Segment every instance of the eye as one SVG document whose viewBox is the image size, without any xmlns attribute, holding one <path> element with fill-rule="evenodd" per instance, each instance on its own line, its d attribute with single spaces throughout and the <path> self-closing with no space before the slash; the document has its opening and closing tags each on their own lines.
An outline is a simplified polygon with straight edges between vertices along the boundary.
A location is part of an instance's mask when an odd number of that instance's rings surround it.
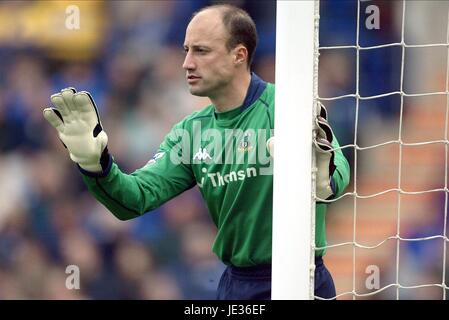
<svg viewBox="0 0 449 320">
<path fill-rule="evenodd" d="M 200 54 L 205 54 L 209 51 L 204 48 L 197 48 L 195 51 Z"/>
</svg>

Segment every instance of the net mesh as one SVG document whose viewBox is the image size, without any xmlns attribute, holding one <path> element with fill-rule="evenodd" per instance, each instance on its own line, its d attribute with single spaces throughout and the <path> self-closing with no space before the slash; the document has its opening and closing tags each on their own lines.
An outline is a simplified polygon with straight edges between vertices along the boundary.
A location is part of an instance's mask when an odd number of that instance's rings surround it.
<svg viewBox="0 0 449 320">
<path fill-rule="evenodd" d="M 396 14 L 393 18 L 397 26 L 398 41 L 366 46 L 361 40 L 361 34 L 367 35 L 365 22 L 367 18 L 368 6 L 373 5 L 380 9 L 380 16 L 385 4 L 378 1 L 365 1 L 357 0 L 356 17 L 355 43 L 350 45 L 319 45 L 320 65 L 319 76 L 321 80 L 336 74 L 337 80 L 333 83 L 339 83 L 338 63 L 346 64 L 338 58 L 352 56 L 353 68 L 348 73 L 355 78 L 351 93 L 338 94 L 338 90 L 327 90 L 335 95 L 321 95 L 321 83 L 316 98 L 329 108 L 331 125 L 333 118 L 337 118 L 335 131 L 337 136 L 347 128 L 341 119 L 350 119 L 353 132 L 352 142 L 341 144 L 341 149 L 351 161 L 351 184 L 342 196 L 331 200 L 316 199 L 325 202 L 332 203 L 328 211 L 327 222 L 328 246 L 325 260 L 335 280 L 338 299 L 361 299 L 365 298 L 404 299 L 412 298 L 446 299 L 448 287 L 446 277 L 447 260 L 448 152 L 449 70 L 449 14 L 448 3 L 411 4 L 405 1 L 397 1 L 394 7 Z M 398 86 L 388 91 L 375 94 L 365 94 L 361 87 L 367 84 L 368 69 L 361 57 L 366 53 L 380 52 L 387 49 L 395 50 L 398 59 L 384 60 L 378 59 L 380 64 L 392 63 L 392 76 L 382 71 L 384 77 L 398 78 Z M 445 40 L 433 43 L 413 43 L 413 38 L 405 33 L 421 26 L 413 26 L 418 8 L 411 8 L 417 5 L 429 6 L 440 13 L 442 6 L 446 11 L 444 21 L 435 21 L 430 24 L 428 33 L 433 33 L 432 28 L 444 29 Z M 439 68 L 438 75 L 425 76 L 412 69 L 417 60 L 414 50 L 424 50 L 426 65 L 444 57 L 444 68 Z M 421 86 L 428 90 L 413 89 L 416 83 L 436 79 L 445 84 L 434 90 L 427 85 Z M 391 106 L 389 116 L 379 116 L 373 111 L 386 106 Z M 322 4 L 320 24 L 323 22 L 326 6 Z M 387 32 L 382 27 L 382 18 L 378 32 Z M 426 50 L 437 50 L 439 55 Z M 327 54 L 326 60 L 322 63 L 321 58 Z"/>
</svg>

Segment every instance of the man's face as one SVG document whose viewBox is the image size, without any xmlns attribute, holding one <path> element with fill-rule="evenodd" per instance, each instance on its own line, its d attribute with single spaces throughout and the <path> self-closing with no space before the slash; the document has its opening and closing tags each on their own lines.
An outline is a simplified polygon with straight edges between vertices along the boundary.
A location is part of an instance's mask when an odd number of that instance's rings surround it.
<svg viewBox="0 0 449 320">
<path fill-rule="evenodd" d="M 226 45 L 229 35 L 223 24 L 220 11 L 211 9 L 202 12 L 195 16 L 187 27 L 184 45 L 186 55 L 183 67 L 186 71 L 187 80 L 191 94 L 199 96 L 205 96 L 212 97 L 218 95 L 231 81 L 235 72 L 234 55 L 233 50 L 228 51 Z"/>
</svg>

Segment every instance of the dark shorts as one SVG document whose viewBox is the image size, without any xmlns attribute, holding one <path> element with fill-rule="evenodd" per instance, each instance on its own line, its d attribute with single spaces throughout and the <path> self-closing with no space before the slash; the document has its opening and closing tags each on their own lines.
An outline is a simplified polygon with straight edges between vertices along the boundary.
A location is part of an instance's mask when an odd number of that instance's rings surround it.
<svg viewBox="0 0 449 320">
<path fill-rule="evenodd" d="M 253 267 L 243 267 L 228 266 L 221 277 L 217 291 L 217 300 L 271 300 L 271 265 L 261 265 Z M 336 292 L 333 280 L 331 275 L 325 266 L 321 257 L 316 257 L 315 262 L 316 267 L 315 272 L 315 296 L 321 297 L 327 299 L 332 298 L 336 296 Z"/>
</svg>

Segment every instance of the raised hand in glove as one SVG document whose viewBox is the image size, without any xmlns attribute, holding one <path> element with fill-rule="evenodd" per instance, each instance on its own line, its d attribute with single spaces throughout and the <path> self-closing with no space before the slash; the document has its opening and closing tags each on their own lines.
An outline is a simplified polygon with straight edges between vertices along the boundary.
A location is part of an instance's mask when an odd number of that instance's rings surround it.
<svg viewBox="0 0 449 320">
<path fill-rule="evenodd" d="M 60 139 L 68 150 L 71 159 L 83 169 L 90 172 L 100 172 L 104 169 L 101 164 L 102 155 L 107 154 L 107 146 L 108 138 L 105 132 L 102 128 L 97 108 L 93 99 L 89 93 L 84 91 L 78 92 L 73 88 L 67 88 L 51 96 L 51 101 L 54 107 L 44 109 L 43 114 L 45 118 L 57 131 Z"/>
</svg>

